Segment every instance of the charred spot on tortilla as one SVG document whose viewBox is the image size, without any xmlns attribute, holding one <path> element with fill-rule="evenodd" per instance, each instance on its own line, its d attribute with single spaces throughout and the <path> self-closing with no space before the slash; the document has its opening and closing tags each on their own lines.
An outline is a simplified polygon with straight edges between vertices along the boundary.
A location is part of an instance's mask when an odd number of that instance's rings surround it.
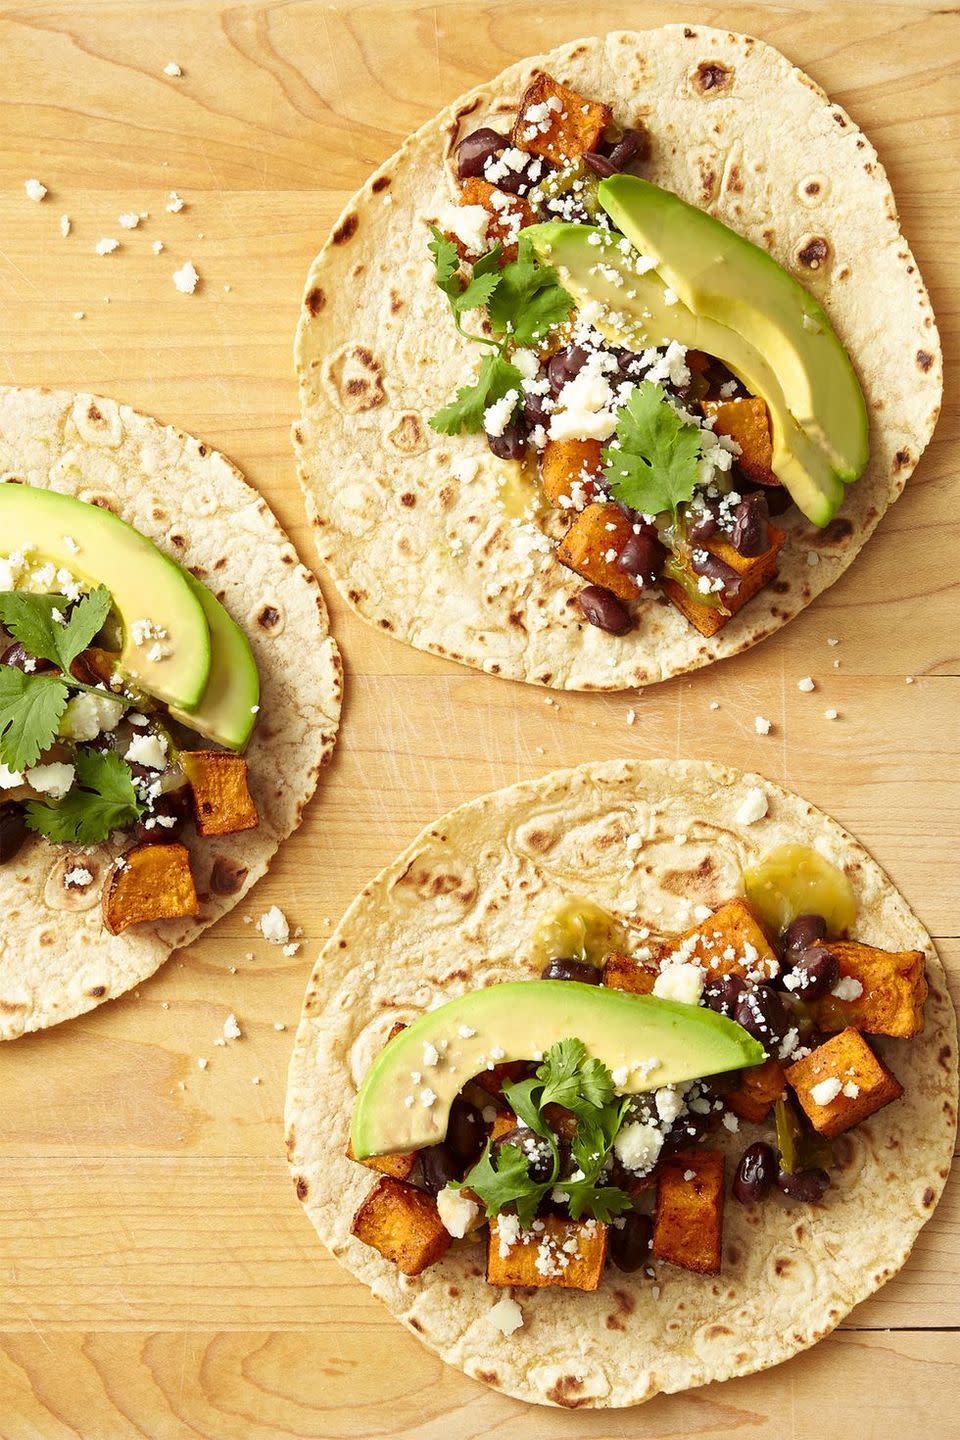
<svg viewBox="0 0 960 1440">
<path fill-rule="evenodd" d="M 351 240 L 356 233 L 359 225 L 359 216 L 354 212 L 347 214 L 333 232 L 332 239 L 334 245 L 342 245 Z"/>
<path fill-rule="evenodd" d="M 315 317 L 326 307 L 326 294 L 320 286 L 315 286 L 310 289 L 305 298 L 305 305 L 310 315 Z"/>
<path fill-rule="evenodd" d="M 810 236 L 803 240 L 797 252 L 797 263 L 809 269 L 816 270 L 823 268 L 830 256 L 830 245 L 824 236 Z"/>
<path fill-rule="evenodd" d="M 691 76 L 692 83 L 696 91 L 702 96 L 712 96 L 731 87 L 734 73 L 732 68 L 718 61 L 703 60 L 699 63 Z"/>
</svg>

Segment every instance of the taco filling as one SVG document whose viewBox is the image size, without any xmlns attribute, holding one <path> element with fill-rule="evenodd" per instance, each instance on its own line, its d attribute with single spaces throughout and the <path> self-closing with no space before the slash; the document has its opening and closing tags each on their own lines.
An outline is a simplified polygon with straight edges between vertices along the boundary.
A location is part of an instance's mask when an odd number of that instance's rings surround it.
<svg viewBox="0 0 960 1440">
<path fill-rule="evenodd" d="M 131 926 L 197 914 L 200 907 L 188 850 L 179 837 L 189 823 L 201 839 L 255 829 L 259 822 L 243 754 L 258 719 L 260 694 L 258 670 L 248 640 L 209 589 L 137 531 L 104 508 L 49 490 L 8 482 L 0 489 L 0 864 L 12 863 L 32 833 L 74 853 L 62 881 L 65 890 L 87 891 L 93 879 L 83 855 L 106 841 L 120 846 L 102 884 L 104 927 L 114 936 Z"/>
<path fill-rule="evenodd" d="M 875 1035 L 908 1041 L 923 1030 L 927 985 L 922 951 L 892 952 L 849 938 L 858 914 L 847 877 L 812 849 L 786 844 L 764 856 L 745 876 L 745 894 L 699 916 L 694 929 L 653 942 L 648 929 L 633 935 L 589 901 L 573 899 L 539 926 L 528 947 L 541 976 L 468 992 L 395 1028 L 363 1079 L 354 1108 L 349 1157 L 382 1173 L 353 1219 L 352 1234 L 410 1275 L 418 1275 L 456 1244 L 486 1243 L 486 1281 L 492 1286 L 598 1289 L 608 1268 L 656 1277 L 661 1263 L 711 1277 L 722 1270 L 725 1194 L 740 1206 L 775 1205 L 777 1192 L 792 1202 L 817 1205 L 828 1192 L 837 1158 L 832 1142 L 902 1095 L 904 1089 L 870 1042 Z M 502 1312 L 506 1331 L 522 1324 L 522 1312 L 512 1299 Z M 732 1176 L 727 1176 L 726 1154 L 741 1141 Z"/>
<path fill-rule="evenodd" d="M 443 435 L 484 432 L 495 456 L 517 462 L 538 480 L 537 505 L 553 512 L 554 558 L 588 582 L 576 601 L 586 622 L 620 636 L 642 622 L 641 600 L 660 599 L 674 605 L 701 634 L 710 638 L 776 576 L 785 534 L 773 521 L 795 505 L 814 525 L 826 527 L 868 462 L 868 416 L 857 375 L 823 308 L 773 257 L 697 207 L 629 172 L 642 168 L 656 139 L 645 129 L 620 127 L 611 106 L 575 92 L 541 71 L 525 91 L 509 134 L 485 126 L 465 136 L 454 153 L 459 199 L 435 217 L 429 249 L 456 328 L 483 353 L 477 377 L 429 421 Z"/>
</svg>

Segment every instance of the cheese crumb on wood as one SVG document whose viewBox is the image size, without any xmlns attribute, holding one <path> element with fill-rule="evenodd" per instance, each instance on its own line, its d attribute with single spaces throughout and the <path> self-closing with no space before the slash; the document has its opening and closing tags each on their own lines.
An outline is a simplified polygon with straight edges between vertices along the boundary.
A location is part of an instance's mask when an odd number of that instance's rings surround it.
<svg viewBox="0 0 960 1440">
<path fill-rule="evenodd" d="M 798 682 L 798 688 L 801 692 L 810 693 L 815 690 L 815 683 L 812 677 L 809 676 L 801 678 Z"/>
<path fill-rule="evenodd" d="M 772 722 L 768 719 L 760 715 L 757 715 L 754 722 L 755 730 L 758 735 L 764 736 L 769 735 L 772 729 Z"/>
<path fill-rule="evenodd" d="M 45 198 L 48 192 L 47 188 L 37 178 L 31 178 L 24 181 L 24 189 L 27 196 L 30 200 L 39 203 Z"/>
<path fill-rule="evenodd" d="M 193 294 L 200 280 L 200 276 L 192 262 L 188 260 L 180 269 L 174 272 L 172 277 L 175 287 L 180 293 Z"/>
<path fill-rule="evenodd" d="M 182 76 L 183 72 L 181 67 L 177 62 L 170 60 L 164 67 L 164 74 L 173 78 L 178 78 Z"/>
<path fill-rule="evenodd" d="M 231 1012 L 227 1017 L 223 1025 L 223 1034 L 224 1040 L 238 1039 L 242 1037 L 242 1031 L 235 1014 Z"/>
<path fill-rule="evenodd" d="M 117 239 L 109 237 L 103 237 L 95 244 L 95 253 L 100 256 L 104 256 L 114 252 L 119 248 L 120 243 Z"/>
<path fill-rule="evenodd" d="M 284 913 L 278 906 L 274 905 L 260 917 L 256 927 L 265 940 L 275 944 L 284 945 L 288 942 L 290 933 L 289 923 Z"/>
</svg>

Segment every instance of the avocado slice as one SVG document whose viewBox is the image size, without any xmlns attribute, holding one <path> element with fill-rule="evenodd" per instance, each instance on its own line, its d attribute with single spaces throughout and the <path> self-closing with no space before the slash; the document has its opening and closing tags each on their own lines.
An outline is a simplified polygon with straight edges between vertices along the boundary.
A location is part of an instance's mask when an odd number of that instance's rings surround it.
<svg viewBox="0 0 960 1440">
<path fill-rule="evenodd" d="M 161 552 L 152 542 L 107 510 L 51 490 L 10 482 L 0 484 L 0 549 L 5 556 L 22 550 L 64 569 L 89 588 L 102 584 L 112 593 L 114 609 L 123 626 L 124 638 L 118 664 L 143 692 L 190 712 L 203 697 L 211 669 L 211 635 L 203 606 L 179 565 Z M 138 620 L 148 620 L 166 632 L 161 645 L 170 653 L 157 660 L 149 660 L 150 643 L 135 644 L 134 628 Z"/>
<path fill-rule="evenodd" d="M 493 1063 L 540 1058 L 556 1042 L 575 1036 L 613 1072 L 627 1071 L 627 1083 L 617 1088 L 633 1093 L 763 1063 L 764 1049 L 739 1025 L 707 1008 L 575 982 L 535 980 L 500 984 L 468 993 L 421 1016 L 390 1041 L 372 1063 L 359 1090 L 352 1119 L 352 1150 L 358 1161 L 379 1154 L 403 1152 L 438 1143 L 445 1137 L 451 1104 L 465 1083 Z M 435 1096 L 429 1105 L 423 1103 L 424 1091 Z M 426 1064 L 436 1050 L 437 1064 Z"/>
<path fill-rule="evenodd" d="M 844 487 L 825 452 L 804 433 L 789 410 L 778 377 L 763 355 L 742 334 L 692 310 L 679 298 L 668 304 L 664 281 L 654 268 L 638 273 L 636 253 L 623 237 L 594 227 L 557 221 L 526 228 L 538 256 L 556 266 L 562 283 L 597 330 L 611 342 L 640 352 L 647 347 L 664 347 L 674 339 L 687 348 L 701 350 L 724 362 L 750 392 L 763 398 L 770 414 L 773 451 L 772 468 L 801 510 L 815 525 L 826 526 L 843 501 Z"/>
<path fill-rule="evenodd" d="M 188 571 L 184 570 L 184 575 L 204 611 L 213 643 L 209 678 L 199 705 L 189 712 L 170 706 L 170 716 L 194 731 L 235 751 L 244 751 L 256 721 L 260 695 L 259 674 L 248 638 L 211 592 Z"/>
<path fill-rule="evenodd" d="M 686 203 L 676 195 L 635 176 L 615 175 L 600 183 L 597 196 L 612 220 L 642 253 L 656 258 L 659 273 L 694 313 L 716 321 L 748 337 L 777 373 L 787 406 L 802 429 L 825 450 L 840 478 L 848 484 L 861 476 L 869 457 L 869 426 L 865 401 L 854 367 L 821 305 L 771 255 L 699 208 Z"/>
</svg>

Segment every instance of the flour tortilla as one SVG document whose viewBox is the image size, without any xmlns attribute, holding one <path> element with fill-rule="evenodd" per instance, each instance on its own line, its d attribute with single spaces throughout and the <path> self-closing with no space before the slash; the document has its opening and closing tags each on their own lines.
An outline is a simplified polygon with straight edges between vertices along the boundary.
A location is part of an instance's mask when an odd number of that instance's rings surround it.
<svg viewBox="0 0 960 1440">
<path fill-rule="evenodd" d="M 0 387 L 0 475 L 108 507 L 203 580 L 241 626 L 252 644 L 261 680 L 261 715 L 247 752 L 250 786 L 261 820 L 257 830 L 199 841 L 189 826 L 184 833 L 202 906 L 198 916 L 135 927 L 114 938 L 103 928 L 100 900 L 104 875 L 114 856 L 126 847 L 116 839 L 89 851 L 53 845 L 32 836 L 13 861 L 0 867 L 0 1040 L 52 1025 L 117 996 L 151 975 L 174 950 L 187 944 L 239 902 L 265 870 L 279 845 L 298 825 L 334 745 L 340 713 L 342 666 L 317 581 L 299 562 L 296 552 L 264 501 L 224 456 L 177 430 L 100 396 Z M 84 890 L 64 889 L 64 873 L 81 866 L 94 877 Z"/>
<path fill-rule="evenodd" d="M 309 272 L 295 347 L 302 410 L 293 439 L 321 559 L 358 615 L 410 644 L 501 676 L 559 688 L 606 691 L 651 683 L 738 652 L 776 631 L 843 573 L 905 484 L 933 431 L 943 389 L 940 345 L 927 293 L 901 231 L 889 182 L 873 147 L 843 110 L 775 49 L 751 38 L 705 27 L 669 26 L 577 42 L 520 63 L 457 100 L 414 134 L 353 197 Z M 779 581 L 765 588 L 712 639 L 705 639 L 665 600 L 653 596 L 641 605 L 635 631 L 616 639 L 583 622 L 572 600 L 584 583 L 552 558 L 547 538 L 559 539 L 563 519 L 549 508 L 518 529 L 517 499 L 537 488 L 520 480 L 518 464 L 495 459 L 482 436 L 442 437 L 426 421 L 475 374 L 479 350 L 458 337 L 427 254 L 428 224 L 457 192 L 450 155 L 461 137 L 486 123 L 505 130 L 531 76 L 542 68 L 589 97 L 610 102 L 620 123 L 647 122 L 653 136 L 653 158 L 639 173 L 704 208 L 770 252 L 822 302 L 858 369 L 871 414 L 871 464 L 829 527 L 818 531 L 795 508 L 787 518 Z"/>
<path fill-rule="evenodd" d="M 287 1106 L 288 1152 L 298 1194 L 325 1245 L 429 1347 L 466 1373 L 526 1402 L 612 1408 L 774 1365 L 821 1338 L 902 1266 L 942 1190 L 953 1155 L 957 1093 L 956 1026 L 943 969 L 930 938 L 883 872 L 851 837 L 820 811 L 762 778 L 703 762 L 628 762 L 592 764 L 486 795 L 432 824 L 358 896 L 321 954 L 308 990 L 291 1067 Z M 489 1311 L 503 1292 L 486 1285 L 482 1244 L 461 1243 L 419 1277 L 409 1279 L 350 1234 L 351 1219 L 376 1177 L 344 1157 L 356 1088 L 395 1021 L 409 1022 L 433 1004 L 485 985 L 535 975 L 524 955 L 538 921 L 571 894 L 592 899 L 624 921 L 636 950 L 646 925 L 655 937 L 674 935 L 690 924 L 694 905 L 718 906 L 740 891 L 743 868 L 777 845 L 794 842 L 812 845 L 846 871 L 859 901 L 855 937 L 885 948 L 924 950 L 930 986 L 924 1033 L 912 1041 L 878 1040 L 875 1045 L 905 1086 L 905 1096 L 836 1142 L 840 1167 L 822 1206 L 802 1206 L 775 1196 L 757 1208 L 727 1202 L 722 1275 L 712 1279 L 658 1264 L 655 1280 L 609 1267 L 597 1293 L 517 1290 L 524 1326 L 506 1339 L 489 1323 Z M 744 1122 L 734 1137 L 721 1127 L 716 1141 L 728 1151 L 728 1178 L 743 1148 L 768 1132 Z M 751 788 L 760 785 L 768 798 L 768 815 L 749 827 L 733 819 Z"/>
</svg>

